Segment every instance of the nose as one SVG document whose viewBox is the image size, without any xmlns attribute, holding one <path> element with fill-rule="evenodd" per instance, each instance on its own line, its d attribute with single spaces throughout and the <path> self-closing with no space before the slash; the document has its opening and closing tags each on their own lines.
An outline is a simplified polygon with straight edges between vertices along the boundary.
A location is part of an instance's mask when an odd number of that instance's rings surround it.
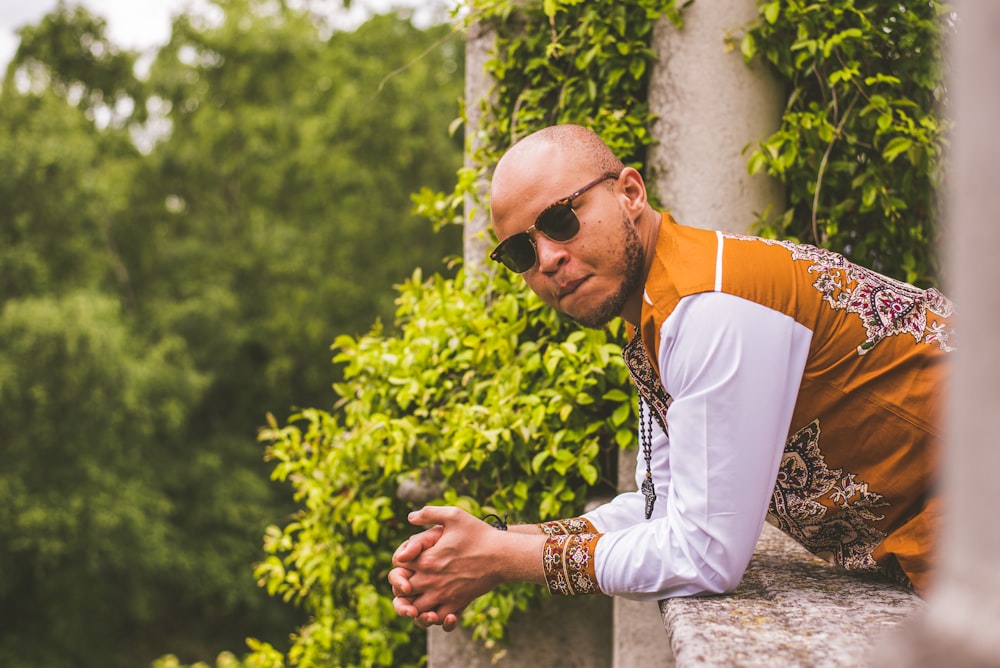
<svg viewBox="0 0 1000 668">
<path fill-rule="evenodd" d="M 568 260 L 568 251 L 566 242 L 557 242 L 550 239 L 543 234 L 534 234 L 533 238 L 538 264 L 539 271 L 546 274 L 551 274 L 556 272 L 562 264 Z"/>
</svg>

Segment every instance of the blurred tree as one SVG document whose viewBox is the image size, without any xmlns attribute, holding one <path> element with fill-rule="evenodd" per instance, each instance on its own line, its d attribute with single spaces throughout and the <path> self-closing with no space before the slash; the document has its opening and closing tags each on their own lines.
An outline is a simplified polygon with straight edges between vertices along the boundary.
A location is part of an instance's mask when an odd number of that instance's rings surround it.
<svg viewBox="0 0 1000 668">
<path fill-rule="evenodd" d="M 0 616 L 0 666 L 114 665 L 115 647 L 133 647 L 141 641 L 144 625 L 162 622 L 164 610 L 171 609 L 174 592 L 190 586 L 179 577 L 176 528 L 172 521 L 173 505 L 160 480 L 181 465 L 171 459 L 183 425 L 203 382 L 186 358 L 183 342 L 172 338 L 152 347 L 141 346 L 130 334 L 116 299 L 86 290 L 62 296 L 8 300 L 0 313 L 0 438 L 5 466 L 0 467 Z"/>
<path fill-rule="evenodd" d="M 186 660 L 209 659 L 222 649 L 241 650 L 246 634 L 282 644 L 300 614 L 259 591 L 251 576 L 264 528 L 291 510 L 285 489 L 270 484 L 255 433 L 267 412 L 330 403 L 329 346 L 336 336 L 368 331 L 374 318 L 392 319 L 394 288 L 418 266 L 439 272 L 442 257 L 461 252 L 460 229 L 434 235 L 428 222 L 411 214 L 410 194 L 424 185 L 444 190 L 461 161 L 461 140 L 447 135 L 462 89 L 462 43 L 444 26 L 418 30 L 399 14 L 376 17 L 354 32 L 330 32 L 306 12 L 259 0 L 219 0 L 220 22 L 204 23 L 182 14 L 144 81 L 133 75 L 134 57 L 106 40 L 103 20 L 65 5 L 22 33 L 23 45 L 6 73 L 0 104 L 0 450 L 8 464 L 0 473 L 0 498 L 12 500 L 0 514 L 0 563 L 6 574 L 0 589 L 0 666 L 136 666 L 170 650 Z"/>
<path fill-rule="evenodd" d="M 150 83 L 155 102 L 163 108 L 172 131 L 151 153 L 135 201 L 150 208 L 122 222 L 118 237 L 140 261 L 132 270 L 144 323 L 151 328 L 182 331 L 199 346 L 199 360 L 220 369 L 215 387 L 220 404 L 210 411 L 285 410 L 290 405 L 324 405 L 332 401 L 326 364 L 332 332 L 366 332 L 374 316 L 392 320 L 394 287 L 418 265 L 438 271 L 443 256 L 460 252 L 460 230 L 434 235 L 428 222 L 411 214 L 410 195 L 424 185 L 443 188 L 461 159 L 461 140 L 449 137 L 445 128 L 456 113 L 462 82 L 461 40 L 450 40 L 420 57 L 435 41 L 449 35 L 445 26 L 422 32 L 395 15 L 376 17 L 352 33 L 335 33 L 325 41 L 307 15 L 285 8 L 268 15 L 253 0 L 228 0 L 219 4 L 227 13 L 218 27 L 199 27 L 183 16 L 175 25 L 174 37 L 153 66 Z"/>
<path fill-rule="evenodd" d="M 120 48 L 107 38 L 105 20 L 88 12 L 83 6 L 70 6 L 63 0 L 59 0 L 56 9 L 44 17 L 37 26 L 26 26 L 19 31 L 21 40 L 16 55 L 9 68 L 22 69 L 33 90 L 40 91 L 48 89 L 65 98 L 72 99 L 93 121 L 99 112 L 104 111 L 107 120 L 114 117 L 141 123 L 146 117 L 144 99 L 144 85 L 135 75 L 134 70 L 137 54 Z"/>
</svg>

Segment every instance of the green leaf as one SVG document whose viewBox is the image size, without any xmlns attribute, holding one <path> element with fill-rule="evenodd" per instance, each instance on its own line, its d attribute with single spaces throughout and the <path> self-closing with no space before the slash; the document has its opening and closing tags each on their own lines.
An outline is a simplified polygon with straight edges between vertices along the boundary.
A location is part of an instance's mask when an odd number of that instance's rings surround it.
<svg viewBox="0 0 1000 668">
<path fill-rule="evenodd" d="M 908 151 L 913 144 L 912 140 L 906 137 L 896 137 L 891 140 L 882 151 L 883 157 L 889 162 L 891 162 L 902 153 Z"/>
<path fill-rule="evenodd" d="M 777 22 L 780 12 L 780 4 L 777 0 L 773 0 L 764 5 L 761 11 L 766 21 L 770 24 L 774 24 Z"/>
<path fill-rule="evenodd" d="M 590 463 L 585 462 L 581 462 L 578 467 L 581 475 L 588 485 L 594 485 L 597 481 L 599 474 L 598 469 Z"/>
</svg>

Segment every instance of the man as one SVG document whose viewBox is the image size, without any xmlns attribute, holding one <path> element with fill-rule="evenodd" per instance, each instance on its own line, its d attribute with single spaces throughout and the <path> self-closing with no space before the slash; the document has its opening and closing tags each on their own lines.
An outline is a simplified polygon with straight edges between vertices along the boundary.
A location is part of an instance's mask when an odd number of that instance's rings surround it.
<svg viewBox="0 0 1000 668">
<path fill-rule="evenodd" d="M 932 570 L 932 546 L 940 506 L 934 492 L 938 405 L 952 341 L 952 304 L 935 290 L 923 291 L 849 263 L 837 254 L 807 246 L 684 227 L 650 207 L 641 174 L 623 165 L 594 133 L 580 126 L 548 127 L 518 142 L 498 163 L 490 190 L 493 224 L 500 244 L 490 257 L 519 273 L 544 302 L 588 327 L 602 327 L 616 317 L 625 318 L 634 334 L 623 353 L 641 398 L 636 492 L 626 493 L 582 517 L 500 530 L 456 508 L 426 507 L 410 514 L 412 524 L 433 527 L 399 546 L 390 576 L 396 611 L 423 626 L 438 624 L 451 631 L 467 603 L 505 581 L 545 584 L 553 594 L 603 593 L 641 600 L 732 591 L 737 586 L 750 559 L 766 516 L 810 550 L 851 570 L 882 571 L 923 593 Z"/>
</svg>

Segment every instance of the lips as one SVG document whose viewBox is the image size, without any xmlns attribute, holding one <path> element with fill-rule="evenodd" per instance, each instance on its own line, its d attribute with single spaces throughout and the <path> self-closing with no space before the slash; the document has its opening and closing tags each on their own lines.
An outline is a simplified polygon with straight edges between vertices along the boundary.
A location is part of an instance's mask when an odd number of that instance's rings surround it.
<svg viewBox="0 0 1000 668">
<path fill-rule="evenodd" d="M 567 282 L 559 284 L 557 294 L 559 299 L 561 300 L 575 292 L 588 278 L 584 277 Z"/>
</svg>

